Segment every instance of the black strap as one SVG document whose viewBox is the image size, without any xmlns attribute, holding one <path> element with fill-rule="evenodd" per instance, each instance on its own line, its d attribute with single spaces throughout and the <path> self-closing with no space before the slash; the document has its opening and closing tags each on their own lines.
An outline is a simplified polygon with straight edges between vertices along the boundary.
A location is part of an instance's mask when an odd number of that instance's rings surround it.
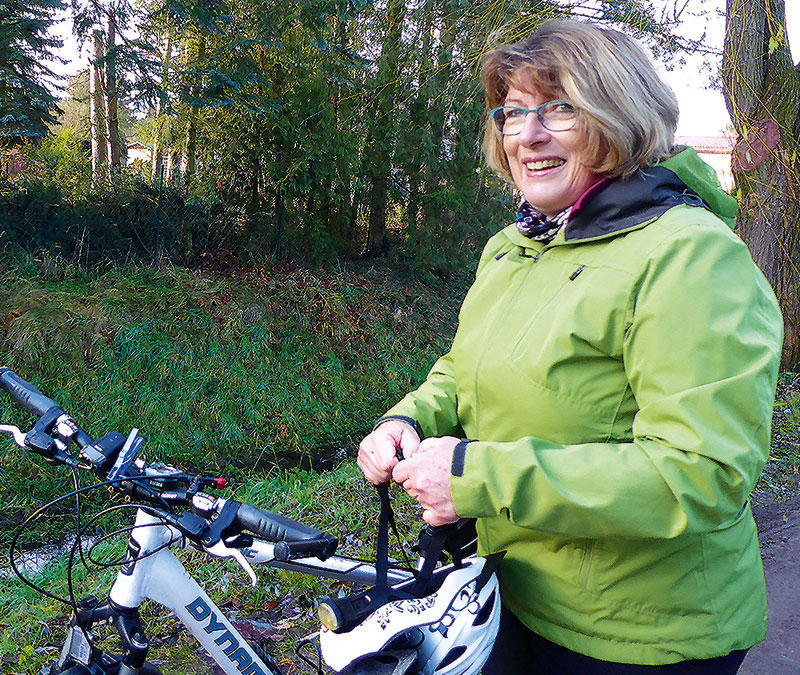
<svg viewBox="0 0 800 675">
<path fill-rule="evenodd" d="M 448 532 L 451 526 L 445 525 L 446 526 L 434 527 L 428 526 L 428 533 L 429 538 L 427 542 L 423 566 L 419 571 L 416 579 L 409 592 L 414 597 L 423 597 L 429 593 L 429 584 L 436 566 L 440 559 L 447 537 Z"/>
<path fill-rule="evenodd" d="M 376 586 L 388 586 L 389 547 L 388 545 L 390 528 L 398 542 L 402 542 L 397 526 L 390 500 L 389 491 L 389 482 L 376 486 L 380 502 L 380 508 L 376 549 Z M 410 564 L 403 550 L 403 555 L 406 563 Z"/>
<path fill-rule="evenodd" d="M 376 547 L 376 586 L 388 587 L 388 531 L 390 521 L 394 526 L 394 519 L 389 497 L 389 483 L 387 482 L 377 486 L 377 490 L 380 501 L 380 509 L 377 540 Z"/>
<path fill-rule="evenodd" d="M 423 565 L 409 591 L 401 595 L 405 597 L 423 597 L 429 593 L 432 577 L 437 564 L 441 559 L 443 550 L 449 550 L 456 566 L 460 567 L 463 556 L 459 534 L 463 537 L 465 533 L 474 532 L 474 522 L 461 520 L 456 523 L 435 527 L 428 526 L 424 534 L 425 548 Z M 389 491 L 389 482 L 376 486 L 380 502 L 380 508 L 376 549 L 376 579 L 375 588 L 389 588 L 388 581 L 388 557 L 389 527 L 399 542 L 400 537 L 391 505 Z M 471 536 L 467 533 L 467 539 Z"/>
</svg>

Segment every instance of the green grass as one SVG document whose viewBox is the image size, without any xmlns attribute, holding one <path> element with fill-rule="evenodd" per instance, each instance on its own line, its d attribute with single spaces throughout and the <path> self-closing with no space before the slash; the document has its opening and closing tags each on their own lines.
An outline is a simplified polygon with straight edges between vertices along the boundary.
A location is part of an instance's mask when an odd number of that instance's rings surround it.
<svg viewBox="0 0 800 675">
<path fill-rule="evenodd" d="M 759 488 L 779 498 L 788 498 L 796 495 L 800 484 L 800 373 L 786 373 L 779 374 L 778 384 L 772 422 L 772 441 L 769 461 L 759 481 Z"/>
<path fill-rule="evenodd" d="M 124 433 L 137 426 L 146 438 L 145 453 L 185 468 L 237 477 L 293 466 L 319 470 L 353 454 L 355 444 L 384 410 L 422 380 L 435 359 L 447 349 L 455 326 L 457 307 L 469 280 L 447 284 L 420 281 L 366 267 L 333 271 L 281 268 L 244 271 L 228 278 L 171 268 L 162 271 L 133 267 L 94 272 L 66 269 L 63 274 L 42 274 L 31 260 L 12 260 L 0 265 L 0 345 L 3 361 L 72 413 L 78 423 L 96 437 L 114 429 Z M 69 490 L 69 479 L 4 442 L 0 447 L 0 477 L 6 487 L 6 511 L 0 527 L 0 546 L 32 503 Z M 25 426 L 31 419 L 4 395 L 0 399 L 0 419 Z M 37 535 L 47 537 L 47 524 Z"/>
</svg>

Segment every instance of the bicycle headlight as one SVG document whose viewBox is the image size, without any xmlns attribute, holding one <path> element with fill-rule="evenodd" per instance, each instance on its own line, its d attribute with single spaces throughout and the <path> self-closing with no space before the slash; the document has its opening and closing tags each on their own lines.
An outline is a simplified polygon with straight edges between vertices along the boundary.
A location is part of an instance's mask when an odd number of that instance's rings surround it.
<svg viewBox="0 0 800 675">
<path fill-rule="evenodd" d="M 366 617 L 379 607 L 385 604 L 390 600 L 388 587 L 376 587 L 354 595 L 341 597 L 328 596 L 321 599 L 318 604 L 317 613 L 322 625 L 334 632 L 340 633 L 349 631 L 355 626 L 362 622 Z"/>
<path fill-rule="evenodd" d="M 322 625 L 328 629 L 335 632 L 341 628 L 342 624 L 342 619 L 341 614 L 338 608 L 330 599 L 327 598 L 320 601 L 318 605 L 317 612 L 319 618 Z"/>
</svg>

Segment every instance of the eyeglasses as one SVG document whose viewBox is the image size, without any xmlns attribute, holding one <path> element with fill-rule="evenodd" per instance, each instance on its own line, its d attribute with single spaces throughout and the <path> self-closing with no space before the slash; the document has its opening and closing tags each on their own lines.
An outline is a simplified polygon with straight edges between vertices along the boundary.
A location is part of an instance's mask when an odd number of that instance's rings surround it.
<svg viewBox="0 0 800 675">
<path fill-rule="evenodd" d="M 489 111 L 499 132 L 503 135 L 515 135 L 520 133 L 524 127 L 528 114 L 535 114 L 540 124 L 546 129 L 552 132 L 566 131 L 573 128 L 577 120 L 577 110 L 570 104 L 564 100 L 547 101 L 533 110 L 514 106 L 502 106 Z"/>
</svg>

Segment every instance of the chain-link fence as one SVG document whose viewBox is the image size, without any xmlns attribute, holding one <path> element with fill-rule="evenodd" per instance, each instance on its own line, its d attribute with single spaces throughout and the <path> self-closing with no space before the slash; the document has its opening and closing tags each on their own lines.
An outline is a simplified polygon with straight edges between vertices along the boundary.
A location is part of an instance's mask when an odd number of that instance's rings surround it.
<svg viewBox="0 0 800 675">
<path fill-rule="evenodd" d="M 162 178 L 152 182 L 134 167 L 123 168 L 111 177 L 97 180 L 78 175 L 78 167 L 55 172 L 19 153 L 4 160 L 0 169 L 0 244 L 3 248 L 34 252 L 45 249 L 75 263 L 90 264 L 101 260 L 159 262 L 167 259 L 193 265 L 217 265 L 227 260 L 229 264 L 244 255 L 274 255 L 280 248 L 280 231 L 261 209 L 251 209 L 197 181 L 186 187 Z"/>
<path fill-rule="evenodd" d="M 327 263 L 390 251 L 398 263 L 447 275 L 453 268 L 473 260 L 488 236 L 502 224 L 512 200 L 509 191 L 488 183 L 485 175 L 472 171 L 451 180 L 434 181 L 427 191 L 400 172 L 390 174 L 383 188 L 383 208 L 375 213 L 375 191 L 370 179 L 351 171 L 345 180 L 282 179 L 245 167 L 222 170 L 212 166 L 192 171 L 166 163 L 154 181 L 148 156 L 113 171 L 93 171 L 86 143 L 61 134 L 38 147 L 0 154 L 0 250 L 46 251 L 70 264 L 90 265 L 103 260 L 118 262 L 135 261 L 157 265 L 166 260 L 182 265 L 220 269 L 256 266 L 270 259 L 290 259 Z"/>
</svg>

